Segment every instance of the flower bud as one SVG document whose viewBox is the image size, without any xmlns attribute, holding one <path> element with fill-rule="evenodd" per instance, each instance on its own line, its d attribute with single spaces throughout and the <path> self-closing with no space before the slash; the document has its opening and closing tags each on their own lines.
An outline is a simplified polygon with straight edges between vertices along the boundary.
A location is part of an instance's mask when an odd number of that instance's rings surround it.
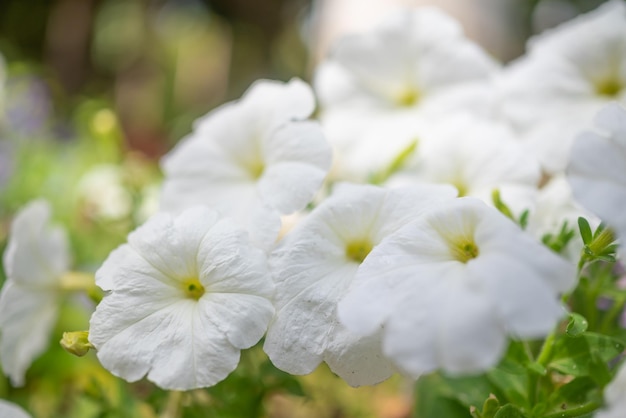
<svg viewBox="0 0 626 418">
<path fill-rule="evenodd" d="M 60 341 L 61 346 L 68 352 L 77 356 L 81 357 L 85 355 L 89 350 L 95 347 L 88 341 L 89 331 L 76 331 L 74 332 L 64 332 L 61 340 Z"/>
</svg>

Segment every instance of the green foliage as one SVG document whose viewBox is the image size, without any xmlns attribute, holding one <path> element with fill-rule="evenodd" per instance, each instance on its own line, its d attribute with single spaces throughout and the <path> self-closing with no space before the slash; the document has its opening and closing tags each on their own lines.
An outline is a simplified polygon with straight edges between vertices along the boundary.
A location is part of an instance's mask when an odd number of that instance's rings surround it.
<svg viewBox="0 0 626 418">
<path fill-rule="evenodd" d="M 419 141 L 416 139 L 410 143 L 402 150 L 399 153 L 389 165 L 380 171 L 372 174 L 369 179 L 369 183 L 376 184 L 382 184 L 392 175 L 406 166 L 411 157 L 414 155 L 417 149 Z"/>
<path fill-rule="evenodd" d="M 579 377 L 584 376 L 591 377 L 601 388 L 610 381 L 611 377 L 608 365 L 609 361 L 614 359 L 623 351 L 624 347 L 619 341 L 611 337 L 596 333 L 586 332 L 579 336 L 574 338 L 564 335 L 555 342 L 553 354 L 547 366 L 563 374 Z"/>
<path fill-rule="evenodd" d="M 492 197 L 492 201 L 495 207 L 503 214 L 514 221 L 516 221 L 515 217 L 510 209 L 501 198 L 500 191 L 499 189 L 493 189 L 491 197 Z M 528 213 L 524 214 L 526 215 L 522 214 L 525 224 L 527 220 Z M 522 222 L 517 222 L 520 223 Z"/>
<path fill-rule="evenodd" d="M 555 252 L 559 253 L 568 245 L 571 240 L 575 235 L 575 230 L 569 226 L 567 221 L 564 221 L 560 229 L 556 234 L 550 233 L 543 235 L 542 240 L 544 244 Z"/>
<path fill-rule="evenodd" d="M 588 328 L 588 321 L 582 315 L 575 313 L 570 313 L 569 316 L 570 320 L 566 328 L 566 334 L 571 337 L 577 337 L 582 335 Z"/>
</svg>

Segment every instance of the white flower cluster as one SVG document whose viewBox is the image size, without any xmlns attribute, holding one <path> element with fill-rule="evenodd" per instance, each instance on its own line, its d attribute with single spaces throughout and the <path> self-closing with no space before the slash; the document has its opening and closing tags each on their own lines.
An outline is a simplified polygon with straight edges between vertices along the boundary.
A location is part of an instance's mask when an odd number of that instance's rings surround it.
<svg viewBox="0 0 626 418">
<path fill-rule="evenodd" d="M 413 377 L 436 370 L 459 374 L 485 371 L 499 362 L 510 339 L 544 338 L 566 314 L 559 296 L 575 287 L 576 271 L 573 261 L 546 248 L 537 237 L 584 213 L 573 201 L 565 177 L 566 173 L 579 202 L 626 236 L 626 110 L 613 102 L 596 119 L 597 130 L 580 135 L 569 154 L 574 135 L 588 124 L 605 102 L 626 100 L 626 8 L 623 2 L 611 1 L 598 10 L 531 40 L 529 54 L 504 70 L 465 36 L 456 21 L 433 9 L 396 12 L 371 31 L 343 38 L 317 72 L 314 83 L 320 106 L 319 122 L 308 120 L 315 108 L 315 94 L 303 81 L 257 81 L 239 101 L 223 105 L 195 123 L 193 132 L 161 161 L 165 178 L 161 195 L 161 211 L 128 236 L 128 242 L 112 252 L 96 274 L 96 284 L 107 292 L 91 318 L 89 339 L 105 369 L 131 382 L 146 377 L 163 388 L 181 390 L 214 385 L 236 368 L 241 350 L 253 346 L 265 335 L 264 349 L 276 367 L 293 374 L 307 374 L 323 362 L 352 386 L 376 384 L 398 371 Z M 67 268 L 65 240 L 45 233 L 46 215 L 40 205 L 25 209 L 15 220 L 5 261 L 9 279 L 0 298 L 1 353 L 4 367 L 18 385 L 27 366 L 40 351 L 52 319 L 31 324 L 27 335 L 18 333 L 19 323 L 39 315 L 36 310 L 55 310 L 51 294 L 41 292 L 41 301 L 32 299 Z M 500 194 L 516 221 L 525 210 L 531 211 L 527 231 L 492 206 L 494 191 Z M 278 239 L 282 216 L 302 211 L 296 226 Z M 326 178 L 325 193 L 317 193 Z"/>
</svg>

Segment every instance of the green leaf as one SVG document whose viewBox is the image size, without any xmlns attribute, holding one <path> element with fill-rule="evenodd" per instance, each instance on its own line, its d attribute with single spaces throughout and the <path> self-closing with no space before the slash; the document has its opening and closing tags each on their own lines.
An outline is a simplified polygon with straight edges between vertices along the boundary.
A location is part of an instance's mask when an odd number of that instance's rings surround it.
<svg viewBox="0 0 626 418">
<path fill-rule="evenodd" d="M 579 216 L 578 220 L 578 224 L 580 233 L 584 244 L 587 245 L 591 242 L 592 238 L 592 231 L 590 226 L 588 222 L 585 218 Z"/>
<path fill-rule="evenodd" d="M 586 331 L 588 327 L 588 322 L 585 317 L 579 314 L 575 313 L 569 313 L 570 320 L 567 326 L 566 331 L 567 335 L 571 337 L 578 337 L 582 335 Z"/>
<path fill-rule="evenodd" d="M 500 404 L 497 398 L 492 394 L 490 394 L 483 404 L 482 411 L 482 418 L 493 418 L 497 412 L 500 408 Z"/>
<path fill-rule="evenodd" d="M 518 223 L 522 229 L 526 229 L 528 222 L 530 211 L 527 209 L 521 213 Z"/>
<path fill-rule="evenodd" d="M 487 376 L 490 382 L 500 390 L 504 395 L 504 399 L 516 404 L 526 406 L 528 405 L 528 394 L 527 390 L 528 384 L 528 377 L 526 373 L 520 374 L 516 374 L 508 372 L 498 367 L 488 371 Z"/>
<path fill-rule="evenodd" d="M 537 374 L 541 376 L 543 376 L 547 375 L 547 370 L 543 365 L 538 363 L 539 362 L 529 362 L 525 365 L 527 365 L 528 369 Z"/>
<path fill-rule="evenodd" d="M 503 214 L 509 218 L 513 220 L 515 220 L 515 219 L 512 212 L 509 207 L 505 204 L 501 198 L 500 191 L 499 189 L 493 189 L 491 197 L 492 197 L 492 201 L 495 207 Z"/>
<path fill-rule="evenodd" d="M 526 415 L 517 407 L 511 404 L 507 404 L 498 410 L 494 417 L 495 418 L 526 418 Z"/>
<path fill-rule="evenodd" d="M 578 377 L 566 384 L 561 386 L 549 396 L 549 403 L 553 405 L 562 404 L 566 404 L 566 406 L 570 404 L 583 404 L 587 399 L 587 394 L 598 386 L 596 384 L 590 377 Z"/>
<path fill-rule="evenodd" d="M 419 377 L 415 387 L 415 394 L 416 402 L 413 414 L 414 418 L 435 417 L 458 418 L 473 418 L 469 411 L 469 407 L 464 405 L 455 398 L 448 384 L 447 379 L 436 373 Z"/>
<path fill-rule="evenodd" d="M 605 222 L 601 222 L 594 233 L 593 234 L 593 238 L 597 238 L 606 228 L 606 224 Z"/>
<path fill-rule="evenodd" d="M 419 141 L 417 138 L 406 147 L 402 150 L 400 152 L 388 166 L 379 172 L 373 173 L 370 175 L 369 182 L 373 184 L 380 184 L 384 182 L 392 175 L 401 169 L 407 164 L 409 160 L 415 153 L 417 149 Z"/>
<path fill-rule="evenodd" d="M 579 338 L 573 338 L 566 335 L 556 340 L 552 359 L 547 366 L 561 373 L 578 377 L 583 376 L 590 376 L 599 384 L 603 386 L 610 381 L 610 372 L 609 374 L 607 363 L 621 353 L 624 347 L 619 341 L 614 338 L 600 334 L 586 332 Z"/>
</svg>

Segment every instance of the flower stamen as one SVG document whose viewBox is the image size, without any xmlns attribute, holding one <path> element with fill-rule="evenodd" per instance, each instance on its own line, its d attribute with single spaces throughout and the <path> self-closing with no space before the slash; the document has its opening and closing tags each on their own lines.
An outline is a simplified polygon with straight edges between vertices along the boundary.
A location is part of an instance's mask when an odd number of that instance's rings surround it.
<svg viewBox="0 0 626 418">
<path fill-rule="evenodd" d="M 458 241 L 451 244 L 450 249 L 453 256 L 456 260 L 461 262 L 466 263 L 472 259 L 477 258 L 479 254 L 479 249 L 477 245 L 472 241 L 467 240 Z"/>
<path fill-rule="evenodd" d="M 367 256 L 371 252 L 373 245 L 369 240 L 363 239 L 349 242 L 346 246 L 346 256 L 347 258 L 360 264 Z"/>
<path fill-rule="evenodd" d="M 198 300 L 204 295 L 205 291 L 204 287 L 197 278 L 193 278 L 184 281 L 183 284 L 184 291 L 187 298 Z"/>
<path fill-rule="evenodd" d="M 601 80 L 595 84 L 596 93 L 602 96 L 615 97 L 621 92 L 624 87 L 621 82 L 617 79 L 613 77 Z"/>
<path fill-rule="evenodd" d="M 396 101 L 397 105 L 404 107 L 408 107 L 412 106 L 418 102 L 420 94 L 417 90 L 411 88 L 404 91 L 399 95 L 397 96 Z"/>
</svg>

